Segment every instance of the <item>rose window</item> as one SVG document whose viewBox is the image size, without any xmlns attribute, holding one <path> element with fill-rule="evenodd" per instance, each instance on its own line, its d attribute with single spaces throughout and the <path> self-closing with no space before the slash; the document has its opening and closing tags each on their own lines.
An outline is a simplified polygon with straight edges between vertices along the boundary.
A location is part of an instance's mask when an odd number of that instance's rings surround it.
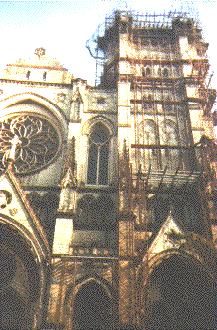
<svg viewBox="0 0 217 330">
<path fill-rule="evenodd" d="M 59 145 L 59 140 L 57 132 L 51 124 L 47 120 L 29 115 L 22 116 L 18 116 L 15 118 L 5 120 L 1 125 L 1 129 L 0 144 L 1 142 L 0 150 L 3 166 L 5 166 L 9 157 L 14 158 L 14 165 L 16 173 L 20 174 L 24 174 L 36 171 L 49 164 L 57 154 Z M 10 157 L 13 153 L 14 157 Z"/>
</svg>

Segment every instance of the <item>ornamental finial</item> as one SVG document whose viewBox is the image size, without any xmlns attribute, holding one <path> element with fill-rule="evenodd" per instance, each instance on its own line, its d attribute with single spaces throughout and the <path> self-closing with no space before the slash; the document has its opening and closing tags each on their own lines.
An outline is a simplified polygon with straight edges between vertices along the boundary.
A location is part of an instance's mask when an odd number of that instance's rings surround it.
<svg viewBox="0 0 217 330">
<path fill-rule="evenodd" d="M 45 49 L 41 47 L 42 48 L 38 48 L 36 49 L 34 54 L 36 54 L 39 58 L 40 60 L 40 57 L 45 55 Z"/>
</svg>

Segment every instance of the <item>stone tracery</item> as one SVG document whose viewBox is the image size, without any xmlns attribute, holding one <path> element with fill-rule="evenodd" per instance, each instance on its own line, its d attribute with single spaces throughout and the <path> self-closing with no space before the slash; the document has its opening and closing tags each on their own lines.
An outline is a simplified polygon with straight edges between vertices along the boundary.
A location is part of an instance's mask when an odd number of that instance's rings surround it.
<svg viewBox="0 0 217 330">
<path fill-rule="evenodd" d="M 2 164 L 6 165 L 8 158 L 11 158 L 11 152 L 14 147 L 14 153 L 15 171 L 20 174 L 24 174 L 38 170 L 50 163 L 55 156 L 58 150 L 59 141 L 58 140 L 58 135 L 54 128 L 47 120 L 30 115 L 26 115 L 22 116 L 20 115 L 13 118 L 9 118 L 2 123 L 1 146 L 0 154 L 1 152 L 3 156 Z"/>
</svg>

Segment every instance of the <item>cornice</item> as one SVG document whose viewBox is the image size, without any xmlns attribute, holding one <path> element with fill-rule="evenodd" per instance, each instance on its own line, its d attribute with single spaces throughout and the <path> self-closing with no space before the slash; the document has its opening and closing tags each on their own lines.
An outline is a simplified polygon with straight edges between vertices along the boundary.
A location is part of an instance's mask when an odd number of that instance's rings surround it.
<svg viewBox="0 0 217 330">
<path fill-rule="evenodd" d="M 38 103 L 40 105 L 41 105 L 40 100 L 41 99 L 49 104 L 54 107 L 58 109 L 61 114 L 64 118 L 67 123 L 69 122 L 69 120 L 62 109 L 56 104 L 51 101 L 45 97 L 39 94 L 34 93 L 30 92 L 25 92 L 23 93 L 15 94 L 8 96 L 10 97 L 5 98 L 1 101 L 2 103 L 8 100 L 11 100 L 15 98 L 13 97 L 24 96 L 26 97 L 22 100 L 29 99 L 25 96 L 34 96 L 38 98 L 39 99 L 34 102 Z M 21 102 L 19 101 L 17 102 L 13 103 L 15 104 Z"/>
<path fill-rule="evenodd" d="M 26 81 L 28 80 L 23 81 L 19 80 L 14 80 L 2 78 L 0 80 L 1 83 L 10 83 L 15 84 L 28 85 L 32 86 L 36 85 L 46 87 L 50 86 L 63 88 L 67 88 L 72 89 L 73 87 L 72 83 L 68 84 L 58 83 L 44 82 Z"/>
<path fill-rule="evenodd" d="M 144 64 L 151 64 L 149 63 L 156 64 L 178 64 L 176 65 L 183 64 L 202 63 L 208 63 L 208 59 L 182 59 L 176 58 L 166 59 L 149 59 L 151 58 L 144 59 L 124 57 L 120 57 L 119 60 L 120 61 L 126 61 L 131 63 Z"/>
<path fill-rule="evenodd" d="M 29 65 L 21 64 L 23 65 L 15 64 L 9 64 L 11 65 L 7 65 L 7 67 L 15 67 L 30 68 L 42 69 L 53 70 L 65 71 L 68 72 L 68 70 L 62 67 L 61 69 L 61 67 L 47 66 L 41 66 L 33 65 Z"/>
</svg>

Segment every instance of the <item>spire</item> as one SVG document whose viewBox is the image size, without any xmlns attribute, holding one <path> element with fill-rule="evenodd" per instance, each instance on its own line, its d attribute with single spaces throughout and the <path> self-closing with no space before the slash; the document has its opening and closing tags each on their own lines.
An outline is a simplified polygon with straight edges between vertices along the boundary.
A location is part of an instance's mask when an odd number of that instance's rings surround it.
<svg viewBox="0 0 217 330">
<path fill-rule="evenodd" d="M 76 181 L 75 177 L 74 177 L 72 172 L 71 167 L 68 167 L 68 168 L 65 175 L 62 180 L 61 183 L 61 187 L 64 188 L 68 187 L 73 188 L 77 187 L 76 186 Z"/>
<path fill-rule="evenodd" d="M 68 168 L 65 175 L 61 182 L 61 190 L 59 207 L 59 211 L 68 212 L 66 211 L 72 210 L 74 209 L 75 201 L 75 190 L 77 183 L 75 178 L 70 167 L 68 167 Z"/>
</svg>

